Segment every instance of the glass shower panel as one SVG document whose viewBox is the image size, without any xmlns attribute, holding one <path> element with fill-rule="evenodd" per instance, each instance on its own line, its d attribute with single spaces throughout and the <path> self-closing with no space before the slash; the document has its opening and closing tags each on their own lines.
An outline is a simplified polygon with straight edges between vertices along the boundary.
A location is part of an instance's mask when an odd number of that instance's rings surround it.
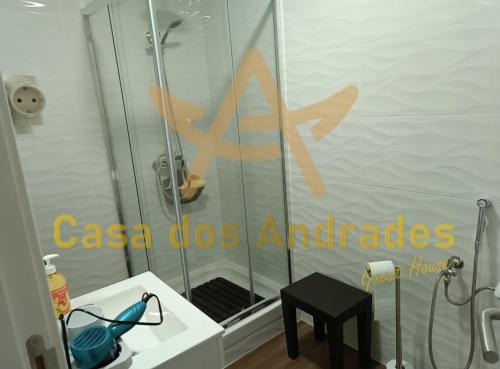
<svg viewBox="0 0 500 369">
<path fill-rule="evenodd" d="M 165 151 L 166 139 L 162 121 L 149 95 L 150 89 L 157 85 L 154 64 L 153 49 L 147 33 L 150 28 L 149 23 L 149 12 L 146 7 L 146 1 L 127 0 L 110 6 L 113 31 L 121 75 L 121 80 L 124 102 L 126 108 L 130 141 L 134 158 L 137 183 L 142 212 L 143 220 L 151 229 L 152 241 L 152 247 L 148 250 L 150 267 L 155 274 L 179 292 L 184 292 L 184 283 L 179 249 L 172 246 L 170 239 L 170 231 L 177 222 L 173 206 L 167 204 L 163 201 L 159 201 L 161 196 L 158 189 L 156 173 L 153 168 L 152 163 Z"/>
<path fill-rule="evenodd" d="M 88 29 L 91 33 L 92 41 L 90 50 L 94 57 L 95 63 L 95 76 L 99 79 L 96 85 L 97 91 L 101 96 L 101 110 L 104 118 L 111 160 L 115 177 L 120 179 L 114 181 L 120 218 L 120 222 L 126 226 L 129 241 L 135 235 L 140 233 L 134 226 L 142 223 L 141 213 L 134 172 L 134 163 L 129 138 L 127 122 L 121 94 L 119 73 L 117 65 L 112 32 L 111 31 L 108 7 L 103 7 L 88 18 Z M 148 264 L 147 255 L 143 249 L 132 247 L 128 245 L 126 250 L 129 257 L 130 272 L 134 275 L 142 273 L 148 270 Z"/>
<path fill-rule="evenodd" d="M 201 173 L 194 173 L 204 178 L 206 185 L 201 196 L 195 201 L 181 205 L 184 219 L 189 221 L 189 246 L 187 250 L 190 278 L 193 289 L 193 303 L 220 322 L 250 306 L 253 302 L 246 231 L 245 205 L 239 149 L 235 152 L 239 157 L 223 162 L 218 161 L 217 151 L 212 157 L 200 157 L 199 153 L 208 145 L 214 145 L 216 138 L 210 132 L 216 124 L 226 124 L 225 117 L 229 122 L 227 129 L 222 133 L 224 142 L 238 143 L 236 112 L 232 82 L 232 62 L 227 23 L 227 4 L 225 0 L 194 1 L 156 1 L 159 27 L 162 33 L 164 66 L 170 94 L 174 101 L 173 106 L 175 125 L 189 124 L 206 139 L 200 144 L 195 142 L 190 135 L 180 134 L 179 139 L 185 159 L 191 168 L 197 168 L 200 161 L 207 161 L 207 169 Z M 195 108 L 201 109 L 199 116 L 186 116 L 176 101 L 190 106 L 194 113 Z M 239 264 L 228 255 L 239 253 Z"/>
<path fill-rule="evenodd" d="M 243 181 L 245 194 L 247 230 L 254 278 L 255 292 L 263 295 L 272 293 L 277 294 L 280 288 L 289 283 L 289 267 L 288 260 L 284 177 L 282 151 L 282 133 L 280 129 L 280 111 L 278 107 L 279 85 L 277 79 L 277 39 L 275 31 L 274 0 L 229 0 L 228 5 L 228 12 L 236 85 L 237 103 L 237 116 L 241 146 L 263 153 L 270 148 L 276 149 L 278 156 L 269 152 L 263 160 L 242 160 Z M 269 236 L 273 229 L 278 229 L 280 237 L 273 242 L 265 242 L 265 235 Z"/>
<path fill-rule="evenodd" d="M 193 136 L 179 135 L 186 160 L 195 168 L 198 160 L 208 160 L 207 170 L 203 174 L 207 184 L 200 200 L 182 206 L 183 214 L 189 217 L 191 234 L 188 255 L 192 287 L 203 285 L 214 279 L 221 278 L 248 290 L 249 304 L 279 295 L 279 289 L 289 282 L 281 155 L 256 162 L 245 156 L 245 149 L 259 151 L 263 145 L 272 146 L 281 153 L 281 137 L 276 102 L 277 93 L 273 1 L 258 2 L 215 0 L 194 2 L 157 0 L 159 27 L 162 32 L 164 67 L 170 94 L 179 105 L 173 104 L 175 125 L 187 123 L 203 133 L 213 132 L 213 127 L 221 127 L 215 134 L 208 135 L 202 144 L 193 145 Z M 258 244 L 265 231 L 268 221 L 272 221 L 279 230 L 283 241 L 281 245 Z M 262 131 L 252 132 L 251 122 L 262 115 L 270 127 Z M 185 105 L 204 111 L 196 119 L 185 115 Z M 205 145 L 213 145 L 210 159 L 199 156 Z M 227 291 L 214 289 L 217 298 L 224 299 Z M 267 77 L 266 86 L 259 86 L 257 78 Z M 230 242 L 236 233 L 237 245 Z M 220 150 L 223 145 L 229 146 L 226 152 Z"/>
</svg>

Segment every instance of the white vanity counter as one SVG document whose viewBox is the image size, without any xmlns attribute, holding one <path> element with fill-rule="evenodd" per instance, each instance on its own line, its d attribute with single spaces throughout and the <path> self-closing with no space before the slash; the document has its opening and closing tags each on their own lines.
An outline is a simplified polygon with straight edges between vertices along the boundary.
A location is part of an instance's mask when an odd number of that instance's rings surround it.
<svg viewBox="0 0 500 369">
<path fill-rule="evenodd" d="M 221 369 L 224 365 L 224 358 L 222 338 L 225 330 L 150 272 L 142 274 L 82 296 L 72 300 L 72 307 L 75 308 L 90 304 L 99 305 L 103 310 L 106 318 L 114 319 L 122 310 L 139 301 L 145 292 L 156 294 L 161 301 L 164 319 L 163 325 L 158 326 L 136 326 L 121 337 L 134 354 L 131 369 L 146 369 L 155 368 L 168 369 L 172 368 L 179 369 Z M 157 303 L 155 299 L 151 299 L 145 314 L 141 321 L 155 322 L 159 320 Z"/>
</svg>

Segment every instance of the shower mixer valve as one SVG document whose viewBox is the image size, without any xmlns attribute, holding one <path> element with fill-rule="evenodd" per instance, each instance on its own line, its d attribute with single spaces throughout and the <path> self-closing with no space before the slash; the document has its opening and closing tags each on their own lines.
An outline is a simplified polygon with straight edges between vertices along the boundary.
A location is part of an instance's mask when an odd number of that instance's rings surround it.
<svg viewBox="0 0 500 369">
<path fill-rule="evenodd" d="M 462 258 L 458 256 L 451 256 L 448 260 L 448 261 L 447 265 L 449 269 L 463 269 L 464 265 L 464 262 Z"/>
<path fill-rule="evenodd" d="M 452 279 L 452 278 L 457 276 L 457 270 L 463 269 L 464 265 L 464 263 L 463 259 L 457 256 L 452 256 L 448 259 L 447 264 L 447 270 L 443 271 L 444 281 L 447 284 L 451 283 Z"/>
<path fill-rule="evenodd" d="M 453 269 L 447 269 L 444 273 L 443 272 L 444 276 L 443 278 L 446 285 L 450 284 L 452 282 L 452 278 L 456 277 L 457 275 L 457 271 Z"/>
</svg>

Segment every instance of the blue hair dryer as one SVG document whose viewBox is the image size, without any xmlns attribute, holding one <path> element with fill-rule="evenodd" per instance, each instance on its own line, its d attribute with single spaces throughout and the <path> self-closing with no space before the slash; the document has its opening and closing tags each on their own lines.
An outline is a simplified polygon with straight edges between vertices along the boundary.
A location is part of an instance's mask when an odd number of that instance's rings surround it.
<svg viewBox="0 0 500 369">
<path fill-rule="evenodd" d="M 76 362 L 80 369 L 91 369 L 108 364 L 115 360 L 118 354 L 118 347 L 116 340 L 135 326 L 143 316 L 147 306 L 147 299 L 144 299 L 122 311 L 114 320 L 115 322 L 106 327 L 100 326 L 88 328 L 76 337 L 71 344 L 71 351 Z M 121 324 L 117 321 L 126 322 Z"/>
</svg>

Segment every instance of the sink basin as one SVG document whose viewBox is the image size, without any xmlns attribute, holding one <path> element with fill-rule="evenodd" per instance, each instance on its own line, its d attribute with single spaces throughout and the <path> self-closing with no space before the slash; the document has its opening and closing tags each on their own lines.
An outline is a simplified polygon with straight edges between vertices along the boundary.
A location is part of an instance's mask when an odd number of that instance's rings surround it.
<svg viewBox="0 0 500 369">
<path fill-rule="evenodd" d="M 217 352 L 217 358 L 213 358 L 213 365 L 204 367 L 222 368 L 224 361 L 222 355 L 222 336 L 225 330 L 209 318 L 175 291 L 150 272 L 137 276 L 71 300 L 74 308 L 90 304 L 95 304 L 101 307 L 106 318 L 112 319 L 129 306 L 139 301 L 145 292 L 154 293 L 159 297 L 162 307 L 164 322 L 159 326 L 136 326 L 121 337 L 133 353 L 133 363 L 130 368 L 144 369 L 153 368 L 169 368 L 168 363 L 175 361 L 175 368 L 183 368 L 181 357 L 185 356 L 191 366 L 196 358 L 196 348 L 203 347 L 206 352 Z M 148 322 L 159 322 L 159 313 L 156 299 L 151 299 L 141 321 Z M 206 346 L 210 341 L 217 350 L 208 350 Z M 211 362 L 208 358 L 201 363 Z"/>
<path fill-rule="evenodd" d="M 182 332 L 189 328 L 161 302 L 164 321 L 162 325 L 158 326 L 137 326 L 121 337 L 127 344 L 130 349 L 135 353 L 141 352 L 148 348 L 155 346 L 162 342 L 172 338 Z M 104 316 L 111 319 L 117 316 L 125 307 L 130 306 L 140 300 L 142 295 L 148 291 L 142 286 L 135 286 L 118 293 L 113 294 L 108 297 L 103 298 L 96 302 L 103 310 Z M 152 299 L 148 304 L 145 314 L 141 321 L 144 322 L 159 322 L 159 314 L 156 300 Z"/>
</svg>

